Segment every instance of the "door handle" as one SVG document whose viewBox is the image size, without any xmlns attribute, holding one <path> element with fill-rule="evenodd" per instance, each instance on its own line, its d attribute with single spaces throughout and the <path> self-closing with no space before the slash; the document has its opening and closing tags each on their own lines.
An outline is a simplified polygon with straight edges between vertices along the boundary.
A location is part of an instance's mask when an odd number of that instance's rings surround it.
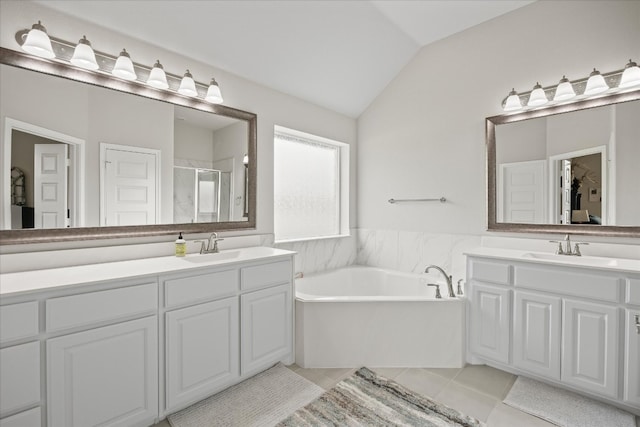
<svg viewBox="0 0 640 427">
<path fill-rule="evenodd" d="M 635 319 L 636 333 L 639 334 L 640 334 L 640 315 L 634 315 Z"/>
</svg>

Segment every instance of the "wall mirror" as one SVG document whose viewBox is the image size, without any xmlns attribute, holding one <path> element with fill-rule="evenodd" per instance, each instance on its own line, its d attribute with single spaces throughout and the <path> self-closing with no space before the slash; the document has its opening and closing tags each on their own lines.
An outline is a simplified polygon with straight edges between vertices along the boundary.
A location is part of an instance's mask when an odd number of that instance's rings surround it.
<svg viewBox="0 0 640 427">
<path fill-rule="evenodd" d="M 123 237 L 133 237 L 246 229 L 256 229 L 256 118 L 255 114 L 148 87 L 138 82 L 128 82 L 100 73 L 89 72 L 61 63 L 38 58 L 0 47 L 0 119 L 2 123 L 2 161 L 0 165 L 0 206 L 2 213 L 0 224 L 0 243 L 5 244 L 29 243 Z"/>
<path fill-rule="evenodd" d="M 640 89 L 557 106 L 514 114 L 486 118 L 488 226 L 489 231 L 546 233 L 570 233 L 607 236 L 640 237 L 640 119 Z"/>
</svg>

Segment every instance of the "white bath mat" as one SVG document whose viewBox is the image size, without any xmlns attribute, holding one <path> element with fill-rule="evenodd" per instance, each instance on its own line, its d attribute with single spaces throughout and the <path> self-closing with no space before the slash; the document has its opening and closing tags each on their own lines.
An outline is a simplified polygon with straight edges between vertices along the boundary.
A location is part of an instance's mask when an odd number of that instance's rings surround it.
<svg viewBox="0 0 640 427">
<path fill-rule="evenodd" d="M 305 406 L 322 394 L 325 390 L 300 376 L 281 364 L 277 365 L 232 387 L 167 417 L 172 427 L 196 427 L 267 426 L 276 424 L 300 408 Z"/>
<path fill-rule="evenodd" d="M 635 416 L 623 410 L 569 391 L 558 388 L 527 378 L 519 376 L 503 402 L 508 405 L 562 427 L 600 427 L 605 426 L 628 427 L 636 427 Z"/>
</svg>

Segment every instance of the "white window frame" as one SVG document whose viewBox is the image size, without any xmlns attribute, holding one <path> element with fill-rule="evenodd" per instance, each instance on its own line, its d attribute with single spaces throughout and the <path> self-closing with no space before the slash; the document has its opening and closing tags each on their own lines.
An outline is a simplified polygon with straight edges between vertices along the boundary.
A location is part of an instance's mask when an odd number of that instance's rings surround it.
<svg viewBox="0 0 640 427">
<path fill-rule="evenodd" d="M 337 175 L 339 195 L 338 218 L 339 221 L 338 234 L 322 236 L 310 236 L 295 238 L 279 239 L 274 228 L 275 243 L 279 243 L 337 238 L 346 237 L 350 235 L 349 219 L 350 191 L 350 153 L 349 144 L 296 130 L 276 125 L 274 127 L 274 145 L 275 143 L 275 134 L 278 133 L 288 135 L 323 145 L 329 145 L 338 148 L 338 166 Z M 274 206 L 274 224 L 277 213 Z M 274 194 L 276 184 L 274 180 Z"/>
</svg>

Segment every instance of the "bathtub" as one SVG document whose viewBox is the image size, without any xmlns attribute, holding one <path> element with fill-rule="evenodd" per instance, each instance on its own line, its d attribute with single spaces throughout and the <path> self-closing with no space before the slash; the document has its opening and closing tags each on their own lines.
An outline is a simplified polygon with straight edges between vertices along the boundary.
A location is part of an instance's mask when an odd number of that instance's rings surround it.
<svg viewBox="0 0 640 427">
<path fill-rule="evenodd" d="M 405 273 L 363 266 L 353 266 L 300 278 L 295 280 L 296 364 L 305 368 L 402 367 L 458 368 L 464 365 L 465 297 L 449 298 L 444 278 L 439 280 L 442 299 L 435 299 L 435 288 L 426 285 L 434 282 L 433 276 Z"/>
</svg>

